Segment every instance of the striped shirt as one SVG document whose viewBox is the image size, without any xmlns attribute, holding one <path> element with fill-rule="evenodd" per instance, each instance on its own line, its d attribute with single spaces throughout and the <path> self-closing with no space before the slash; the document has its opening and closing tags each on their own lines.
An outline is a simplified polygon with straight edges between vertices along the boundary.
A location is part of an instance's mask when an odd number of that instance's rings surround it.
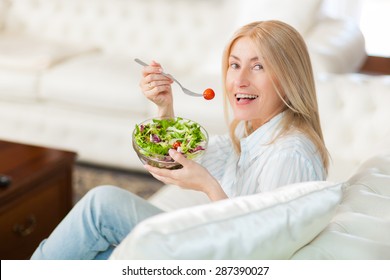
<svg viewBox="0 0 390 280">
<path fill-rule="evenodd" d="M 278 125 L 282 119 L 284 113 L 280 113 L 248 136 L 241 139 L 240 143 L 241 147 L 241 155 L 238 155 L 234 150 L 230 137 L 227 135 L 210 137 L 209 146 L 201 162 L 204 167 L 218 180 L 228 197 L 233 197 L 269 191 L 281 186 L 294 183 L 309 181 L 325 180 L 326 174 L 321 157 L 312 141 L 304 134 L 300 132 L 292 132 L 280 137 L 271 143 L 273 136 L 280 129 Z"/>
</svg>

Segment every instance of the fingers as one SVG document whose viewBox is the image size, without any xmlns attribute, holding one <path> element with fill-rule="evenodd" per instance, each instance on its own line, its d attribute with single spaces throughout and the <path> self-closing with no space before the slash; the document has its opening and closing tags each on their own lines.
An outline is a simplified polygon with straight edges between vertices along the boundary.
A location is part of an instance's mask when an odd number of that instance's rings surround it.
<svg viewBox="0 0 390 280">
<path fill-rule="evenodd" d="M 152 61 L 150 65 L 144 67 L 142 71 L 142 75 L 143 77 L 140 82 L 140 86 L 145 93 L 151 94 L 155 94 L 166 91 L 170 89 L 170 85 L 174 82 L 172 79 L 163 74 L 163 70 L 160 64 L 154 61 Z"/>
<path fill-rule="evenodd" d="M 152 176 L 156 179 L 164 183 L 165 184 L 170 184 L 170 182 L 165 179 L 167 178 L 158 175 L 150 171 L 149 171 Z"/>
<path fill-rule="evenodd" d="M 154 167 L 149 165 L 144 165 L 144 168 L 148 171 L 149 171 L 152 176 L 158 180 L 165 183 L 166 184 L 175 184 L 175 181 L 172 177 L 171 179 L 172 171 L 172 170 Z"/>
<path fill-rule="evenodd" d="M 141 85 L 142 90 L 146 93 L 150 91 L 157 92 L 164 90 L 165 90 L 164 86 L 165 87 L 169 86 L 170 84 L 165 83 L 162 81 L 149 81 L 151 82 L 142 81 L 140 87 Z"/>
<path fill-rule="evenodd" d="M 142 70 L 141 74 L 145 77 L 151 74 L 160 74 L 164 71 L 163 70 L 160 65 L 155 66 L 153 65 L 148 65 L 150 66 L 145 66 Z"/>
<path fill-rule="evenodd" d="M 174 149 L 170 149 L 169 151 L 169 155 L 177 162 L 183 165 L 183 169 L 177 170 L 172 170 L 161 168 L 154 167 L 149 165 L 144 165 L 145 168 L 157 179 L 166 183 L 176 183 L 178 180 L 180 176 L 177 172 L 183 173 L 184 169 L 193 163 L 192 162 L 192 161 L 187 159 L 179 152 L 178 152 Z"/>
<path fill-rule="evenodd" d="M 169 86 L 171 85 L 173 81 L 169 78 L 163 75 L 159 75 L 151 74 L 142 79 L 141 83 L 141 87 L 142 87 L 146 90 L 150 90 L 153 88 L 163 86 Z"/>
<path fill-rule="evenodd" d="M 142 72 L 143 77 L 149 77 L 153 74 L 157 74 L 157 77 L 161 77 L 160 78 L 164 77 L 168 79 L 169 81 L 169 78 L 168 78 L 163 75 L 162 76 L 163 70 L 160 64 L 154 61 L 152 61 L 150 65 L 143 67 Z"/>
<path fill-rule="evenodd" d="M 165 176 L 169 175 L 169 170 L 167 169 L 160 168 L 154 167 L 150 165 L 146 164 L 145 166 L 144 164 L 145 169 L 146 169 L 151 173 L 158 176 L 167 177 Z"/>
<path fill-rule="evenodd" d="M 173 80 L 165 75 L 160 64 L 154 61 L 152 61 L 150 65 L 143 67 L 142 72 L 142 77 L 139 84 L 141 90 L 145 97 L 157 105 L 159 114 L 161 116 L 173 116 L 173 101 L 171 84 L 173 83 Z"/>
<path fill-rule="evenodd" d="M 179 163 L 184 166 L 186 166 L 189 160 L 184 157 L 181 153 L 174 149 L 170 149 L 169 152 L 169 154 L 172 158 L 175 161 Z"/>
<path fill-rule="evenodd" d="M 160 104 L 160 101 L 163 101 L 165 97 L 165 93 L 168 93 L 170 90 L 170 85 L 150 86 L 148 85 L 142 90 L 145 96 L 150 100 L 151 100 L 157 104 Z"/>
</svg>

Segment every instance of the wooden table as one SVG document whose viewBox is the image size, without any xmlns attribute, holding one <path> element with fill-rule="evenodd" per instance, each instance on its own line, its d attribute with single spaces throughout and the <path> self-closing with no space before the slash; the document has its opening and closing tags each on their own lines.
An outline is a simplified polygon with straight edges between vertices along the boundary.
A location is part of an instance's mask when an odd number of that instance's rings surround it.
<svg viewBox="0 0 390 280">
<path fill-rule="evenodd" d="M 7 175 L 12 179 L 11 184 L 5 187 L 0 187 L 0 259 L 28 259 L 42 240 L 47 237 L 72 207 L 72 173 L 76 154 L 71 152 L 8 142 L 0 140 L 0 174 Z"/>
</svg>

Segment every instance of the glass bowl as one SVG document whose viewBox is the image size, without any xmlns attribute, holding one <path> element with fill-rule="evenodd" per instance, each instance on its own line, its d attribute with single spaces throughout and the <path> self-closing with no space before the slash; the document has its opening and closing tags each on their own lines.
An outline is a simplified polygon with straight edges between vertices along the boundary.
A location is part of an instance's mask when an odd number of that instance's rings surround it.
<svg viewBox="0 0 390 280">
<path fill-rule="evenodd" d="M 192 120 L 178 117 L 174 118 L 153 118 L 136 125 L 132 135 L 132 144 L 134 149 L 142 163 L 160 168 L 171 169 L 177 169 L 182 168 L 182 165 L 174 161 L 168 154 L 169 149 L 175 149 L 183 154 L 187 158 L 193 160 L 199 160 L 202 156 L 207 148 L 209 138 L 206 130 L 200 125 Z"/>
</svg>

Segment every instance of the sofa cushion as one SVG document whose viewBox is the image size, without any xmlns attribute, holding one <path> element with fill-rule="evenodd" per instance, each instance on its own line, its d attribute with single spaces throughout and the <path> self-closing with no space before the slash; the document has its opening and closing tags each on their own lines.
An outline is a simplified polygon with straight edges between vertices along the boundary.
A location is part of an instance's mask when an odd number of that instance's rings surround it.
<svg viewBox="0 0 390 280">
<path fill-rule="evenodd" d="M 361 260 L 390 259 L 390 245 L 381 243 L 371 239 L 362 238 L 349 234 L 337 231 L 327 231 L 321 234 L 321 239 L 315 239 L 310 245 L 305 247 L 299 251 L 291 258 L 296 260 L 300 259 L 307 260 L 323 260 L 327 259 L 344 260 Z M 374 224 L 366 224 L 368 227 L 376 225 Z"/>
<path fill-rule="evenodd" d="M 252 21 L 265 20 L 269 20 L 274 19 L 283 21 L 293 26 L 303 35 L 312 27 L 319 14 L 321 5 L 323 1 L 321 0 L 301 0 L 297 2 L 288 0 L 280 0 L 276 1 L 272 0 L 244 0 L 240 2 L 240 12 L 237 25 L 239 26 Z"/>
<path fill-rule="evenodd" d="M 150 203 L 166 212 L 199 205 L 206 204 L 211 202 L 208 196 L 204 193 L 199 191 L 195 191 L 190 189 L 184 189 L 178 186 L 174 185 L 165 185 L 161 188 L 150 197 L 147 199 Z"/>
<path fill-rule="evenodd" d="M 221 201 L 209 204 L 192 207 L 158 215 L 147 220 L 138 225 L 113 252 L 111 259 L 289 259 L 293 253 L 315 237 L 329 222 L 341 198 L 341 184 L 336 184 L 329 182 L 306 182 L 282 187 L 270 192 Z"/>
<path fill-rule="evenodd" d="M 343 199 L 336 214 L 326 228 L 315 239 L 300 250 L 293 257 L 293 259 L 390 259 L 390 159 L 390 154 L 382 156 L 378 156 L 367 161 L 360 169 L 345 185 L 343 192 Z"/>
<path fill-rule="evenodd" d="M 38 96 L 39 78 L 39 73 L 32 71 L 24 71 L 13 69 L 4 68 L 0 67 L 0 99 L 2 100 L 24 102 L 36 101 Z"/>
<path fill-rule="evenodd" d="M 56 102 L 80 107 L 86 109 L 111 110 L 112 113 L 121 113 L 144 115 L 147 109 L 148 100 L 143 95 L 139 87 L 140 73 L 140 68 L 129 57 L 113 56 L 97 53 L 81 56 L 74 60 L 69 60 L 46 72 L 42 75 L 41 93 L 40 97 L 46 101 Z"/>
<path fill-rule="evenodd" d="M 38 71 L 47 69 L 58 63 L 81 54 L 89 52 L 96 51 L 96 48 L 82 45 L 74 45 L 39 39 L 33 37 L 10 34 L 0 34 L 0 67 L 26 71 Z"/>
<path fill-rule="evenodd" d="M 314 28 L 310 29 L 309 33 L 304 37 L 309 51 L 314 73 L 350 73 L 359 72 L 367 57 L 364 37 L 358 25 L 352 20 L 329 18 L 325 17 L 318 21 Z"/>
</svg>

